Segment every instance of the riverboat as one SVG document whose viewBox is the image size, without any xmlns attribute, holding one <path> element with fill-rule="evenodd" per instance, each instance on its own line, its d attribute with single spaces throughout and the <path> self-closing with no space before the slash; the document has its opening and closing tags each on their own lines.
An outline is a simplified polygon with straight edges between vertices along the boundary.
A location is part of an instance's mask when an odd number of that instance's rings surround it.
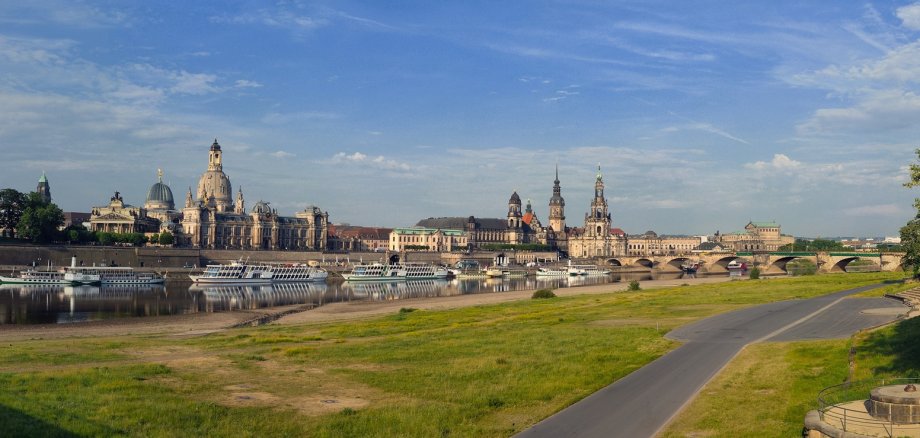
<svg viewBox="0 0 920 438">
<path fill-rule="evenodd" d="M 570 261 L 567 267 L 567 272 L 569 276 L 598 276 L 607 275 L 611 273 L 611 271 L 606 269 L 601 268 L 596 265 L 584 265 L 572 264 Z"/>
<path fill-rule="evenodd" d="M 204 271 L 199 274 L 190 274 L 189 277 L 193 282 L 201 284 L 271 284 L 273 275 L 271 266 L 261 264 L 250 264 L 236 261 L 228 264 L 207 265 Z"/>
<path fill-rule="evenodd" d="M 503 276 L 504 276 L 504 274 L 505 270 L 500 267 L 492 267 L 485 270 L 485 275 L 490 278 L 499 278 Z"/>
<path fill-rule="evenodd" d="M 350 273 L 342 274 L 346 281 L 392 281 L 407 280 L 430 279 L 445 279 L 448 275 L 448 270 L 444 267 L 420 263 L 397 264 L 389 265 L 378 263 L 355 265 Z"/>
<path fill-rule="evenodd" d="M 70 285 L 74 283 L 71 280 L 65 279 L 65 272 L 61 271 L 51 271 L 28 270 L 24 271 L 20 271 L 19 276 L 0 276 L 0 283 L 7 284 L 51 284 Z"/>
<path fill-rule="evenodd" d="M 75 283 L 86 284 L 125 285 L 161 284 L 165 281 L 163 276 L 153 272 L 137 272 L 131 267 L 73 267 L 65 268 L 65 278 L 71 278 Z"/>
<path fill-rule="evenodd" d="M 328 276 L 328 272 L 324 269 L 303 264 L 284 264 L 270 265 L 271 271 L 271 282 L 275 283 L 282 282 L 318 282 L 325 281 Z"/>
<path fill-rule="evenodd" d="M 537 269 L 536 274 L 537 277 L 563 277 L 569 274 L 566 268 L 557 268 L 545 267 L 541 267 Z"/>
</svg>

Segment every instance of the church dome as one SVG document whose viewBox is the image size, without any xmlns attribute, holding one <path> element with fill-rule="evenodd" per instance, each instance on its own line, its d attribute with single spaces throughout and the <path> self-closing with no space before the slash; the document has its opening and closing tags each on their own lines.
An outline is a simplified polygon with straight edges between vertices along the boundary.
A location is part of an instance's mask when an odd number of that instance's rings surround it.
<svg viewBox="0 0 920 438">
<path fill-rule="evenodd" d="M 521 203 L 521 199 L 515 190 L 512 195 L 509 201 L 509 204 L 513 204 L 520 205 Z"/>
<path fill-rule="evenodd" d="M 158 170 L 159 181 L 151 186 L 148 191 L 144 207 L 149 210 L 174 210 L 175 208 L 173 195 L 170 187 L 162 182 L 162 170 Z"/>
<path fill-rule="evenodd" d="M 267 214 L 273 212 L 267 202 L 259 201 L 254 206 L 251 211 L 252 213 L 257 214 Z"/>
<path fill-rule="evenodd" d="M 217 205 L 229 206 L 233 205 L 232 198 L 232 187 L 229 178 L 221 171 L 210 170 L 204 173 L 199 180 L 198 191 L 199 198 L 207 202 L 212 195 Z"/>
</svg>

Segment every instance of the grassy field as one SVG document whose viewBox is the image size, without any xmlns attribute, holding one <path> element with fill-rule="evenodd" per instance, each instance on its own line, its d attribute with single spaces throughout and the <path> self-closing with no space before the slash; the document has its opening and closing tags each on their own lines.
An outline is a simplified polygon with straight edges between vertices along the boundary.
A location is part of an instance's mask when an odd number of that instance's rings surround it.
<svg viewBox="0 0 920 438">
<path fill-rule="evenodd" d="M 194 434 L 256 436 L 510 436 L 649 362 L 677 346 L 662 336 L 672 328 L 703 317 L 749 305 L 794 298 L 805 298 L 895 278 L 895 274 L 872 273 L 773 279 L 516 302 L 443 311 L 417 311 L 407 308 L 390 316 L 365 321 L 235 329 L 197 338 L 134 336 L 100 339 L 87 338 L 2 342 L 0 352 L 0 424 L 14 426 L 3 429 L 25 436 L 81 436 L 88 435 L 185 436 Z M 775 382 L 787 374 L 834 383 L 840 380 L 836 366 L 803 364 L 796 358 L 833 357 L 844 351 L 843 373 L 846 373 L 846 342 L 810 350 L 808 344 L 766 345 L 777 350 L 747 350 L 742 357 L 749 364 L 743 373 L 768 373 Z M 766 387 L 762 390 L 780 397 L 774 409 L 753 413 L 782 420 L 802 415 L 800 400 L 814 400 L 807 384 L 785 397 L 786 387 Z M 881 352 L 885 339 L 865 338 L 879 348 L 873 367 L 895 366 L 890 352 Z M 793 357 L 768 370 L 753 364 L 770 361 L 779 354 Z M 709 423 L 686 426 L 693 430 L 710 430 L 719 424 L 715 418 Z M 721 384 L 729 390 L 738 380 Z"/>
</svg>

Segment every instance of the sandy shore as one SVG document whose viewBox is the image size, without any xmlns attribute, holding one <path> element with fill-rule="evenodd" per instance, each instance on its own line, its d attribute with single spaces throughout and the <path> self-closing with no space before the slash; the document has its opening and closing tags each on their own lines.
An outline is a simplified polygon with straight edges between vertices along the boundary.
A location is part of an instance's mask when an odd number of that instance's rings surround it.
<svg viewBox="0 0 920 438">
<path fill-rule="evenodd" d="M 271 324 L 303 324 L 363 319 L 393 313 L 404 307 L 429 310 L 441 310 L 530 299 L 534 289 L 508 292 L 471 294 L 432 298 L 420 298 L 390 301 L 344 302 L 328 304 L 311 310 L 299 311 L 304 306 L 289 306 L 254 310 L 180 315 L 113 319 L 82 323 L 9 326 L 0 326 L 0 341 L 14 341 L 84 337 L 107 337 L 127 335 L 198 336 L 230 329 L 238 325 L 261 317 L 285 314 Z M 626 290 L 628 283 L 610 283 L 608 284 L 554 289 L 557 296 L 566 296 L 607 293 Z M 651 280 L 641 282 L 641 287 L 645 289 L 678 286 L 684 284 L 702 284 L 729 281 L 728 277 L 705 277 L 693 279 Z"/>
</svg>

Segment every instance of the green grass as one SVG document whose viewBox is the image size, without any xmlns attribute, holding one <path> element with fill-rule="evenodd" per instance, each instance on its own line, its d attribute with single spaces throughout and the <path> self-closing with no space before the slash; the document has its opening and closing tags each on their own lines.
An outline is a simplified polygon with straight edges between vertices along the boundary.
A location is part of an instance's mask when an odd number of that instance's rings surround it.
<svg viewBox="0 0 920 438">
<path fill-rule="evenodd" d="M 662 337 L 668 330 L 696 319 L 745 306 L 793 298 L 806 298 L 896 277 L 892 274 L 869 273 L 760 280 L 536 300 L 441 311 L 406 309 L 381 318 L 347 322 L 235 329 L 198 338 L 180 340 L 154 336 L 126 336 L 109 339 L 36 340 L 8 343 L 0 351 L 0 388 L 13 388 L 0 393 L 0 424 L 14 420 L 29 435 L 191 435 L 426 436 L 509 436 L 648 363 L 678 345 Z M 780 369 L 776 373 L 815 373 L 812 367 Z M 834 349 L 789 354 L 802 356 L 836 354 Z M 783 398 L 778 405 L 793 413 L 799 408 Z M 63 353 L 67 360 L 55 363 L 51 356 Z"/>
</svg>

